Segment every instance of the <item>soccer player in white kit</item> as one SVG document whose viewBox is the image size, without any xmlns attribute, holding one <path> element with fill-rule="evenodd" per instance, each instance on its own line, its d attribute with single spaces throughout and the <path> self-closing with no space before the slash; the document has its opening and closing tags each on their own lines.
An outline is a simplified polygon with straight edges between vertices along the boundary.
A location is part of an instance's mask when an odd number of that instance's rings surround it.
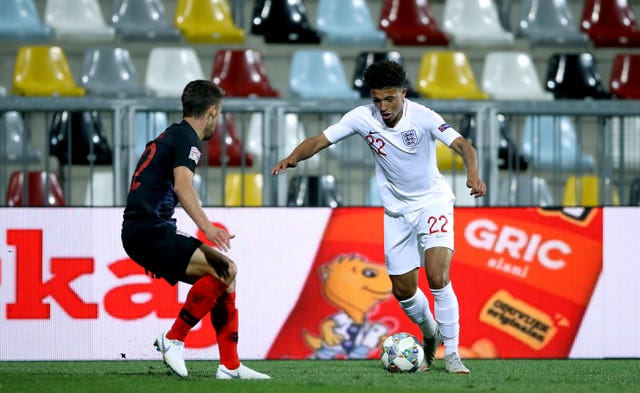
<svg viewBox="0 0 640 393">
<path fill-rule="evenodd" d="M 478 175 L 476 149 L 435 112 L 422 105 L 407 99 L 404 85 L 406 73 L 402 66 L 392 61 L 382 61 L 368 66 L 363 79 L 371 90 L 372 104 L 359 106 L 346 113 L 340 120 L 317 135 L 306 139 L 292 151 L 290 155 L 276 164 L 272 170 L 273 176 L 282 173 L 334 143 L 355 134 L 359 135 L 370 147 L 374 158 L 377 183 L 384 210 L 384 248 L 386 269 L 392 283 L 392 291 L 405 312 L 422 330 L 424 341 L 426 370 L 432 366 L 437 348 L 443 342 L 445 349 L 445 367 L 449 373 L 468 374 L 470 370 L 463 365 L 458 353 L 459 329 L 459 306 L 449 275 L 454 243 L 454 195 L 436 166 L 436 140 L 440 140 L 463 157 L 467 173 L 467 186 L 473 196 L 480 197 L 486 194 L 486 185 Z M 431 292 L 434 298 L 434 319 L 426 296 L 418 284 L 419 266 L 424 266 Z"/>
</svg>

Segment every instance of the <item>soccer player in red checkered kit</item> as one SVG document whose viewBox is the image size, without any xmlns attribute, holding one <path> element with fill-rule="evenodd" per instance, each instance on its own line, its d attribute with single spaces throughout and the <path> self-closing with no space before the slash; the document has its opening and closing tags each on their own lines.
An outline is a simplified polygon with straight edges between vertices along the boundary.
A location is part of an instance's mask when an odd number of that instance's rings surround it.
<svg viewBox="0 0 640 393">
<path fill-rule="evenodd" d="M 433 110 L 407 99 L 404 85 L 406 73 L 402 66 L 390 60 L 371 64 L 364 73 L 364 81 L 369 86 L 373 103 L 356 107 L 322 132 L 305 140 L 287 157 L 273 167 L 272 174 L 277 175 L 311 157 L 323 149 L 352 135 L 358 135 L 369 145 L 374 158 L 377 183 L 384 210 L 384 248 L 386 268 L 392 283 L 392 291 L 405 312 L 421 329 L 424 341 L 426 370 L 432 366 L 437 348 L 443 342 L 445 349 L 445 368 L 449 373 L 468 374 L 469 370 L 462 362 L 459 355 L 459 306 L 449 275 L 454 245 L 454 194 L 437 168 L 436 153 L 436 140 L 441 141 L 463 157 L 468 177 L 466 183 L 474 197 L 485 196 L 486 186 L 479 176 L 476 149 Z M 425 268 L 430 290 L 434 298 L 434 318 L 427 298 L 418 285 L 419 269 L 422 264 Z"/>
<path fill-rule="evenodd" d="M 170 126 L 154 140 L 148 142 L 133 175 L 124 213 L 121 237 L 124 248 L 130 257 L 156 278 L 163 278 L 173 286 L 179 281 L 192 284 L 183 307 L 171 328 L 156 339 L 154 345 L 162 354 L 164 362 L 178 376 L 187 377 L 188 373 L 184 358 L 184 341 L 191 328 L 209 313 L 216 333 L 220 354 L 220 362 L 216 374 L 217 379 L 266 379 L 270 377 L 241 364 L 237 353 L 238 333 L 238 313 L 235 303 L 236 264 L 224 254 L 196 238 L 178 232 L 173 216 L 178 201 L 206 238 L 223 251 L 228 251 L 234 235 L 213 225 L 202 208 L 193 183 L 195 169 L 201 157 L 201 141 L 211 139 L 221 113 L 224 91 L 212 82 L 205 80 L 196 80 L 187 84 L 182 94 L 183 121 Z"/>
</svg>

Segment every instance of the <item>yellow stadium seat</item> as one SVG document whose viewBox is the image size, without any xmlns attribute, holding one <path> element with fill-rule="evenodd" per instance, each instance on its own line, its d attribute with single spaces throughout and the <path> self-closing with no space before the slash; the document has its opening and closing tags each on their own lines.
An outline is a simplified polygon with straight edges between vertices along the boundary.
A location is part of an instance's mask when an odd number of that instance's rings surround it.
<svg viewBox="0 0 640 393">
<path fill-rule="evenodd" d="M 464 169 L 464 162 L 461 156 L 448 147 L 443 143 L 439 141 L 436 141 L 436 152 L 438 168 L 442 171 L 460 171 Z"/>
<path fill-rule="evenodd" d="M 419 93 L 426 98 L 437 99 L 469 99 L 478 100 L 487 99 L 489 96 L 478 88 L 468 59 L 463 52 L 449 51 L 432 51 L 422 54 L 418 76 L 418 84 L 417 88 Z"/>
<path fill-rule="evenodd" d="M 572 176 L 566 180 L 563 197 L 563 206 L 595 206 L 612 205 L 616 206 L 620 205 L 620 201 L 617 189 L 611 184 L 611 180 L 607 178 L 604 179 L 604 184 L 606 191 L 601 197 L 599 186 L 601 181 L 599 177 L 594 175 Z"/>
<path fill-rule="evenodd" d="M 263 179 L 262 174 L 252 173 L 245 173 L 244 175 L 240 173 L 230 173 L 226 175 L 225 186 L 225 206 L 262 206 L 262 201 Z"/>
<path fill-rule="evenodd" d="M 81 96 L 85 95 L 85 89 L 77 85 L 73 79 L 67 59 L 62 48 L 55 46 L 24 46 L 19 49 L 16 59 L 13 80 L 13 94 L 29 96 Z"/>
<path fill-rule="evenodd" d="M 232 16 L 230 7 L 227 0 L 178 0 L 175 13 L 174 24 L 188 42 L 197 43 L 242 43 L 246 40 L 244 31 L 236 26 Z"/>
</svg>

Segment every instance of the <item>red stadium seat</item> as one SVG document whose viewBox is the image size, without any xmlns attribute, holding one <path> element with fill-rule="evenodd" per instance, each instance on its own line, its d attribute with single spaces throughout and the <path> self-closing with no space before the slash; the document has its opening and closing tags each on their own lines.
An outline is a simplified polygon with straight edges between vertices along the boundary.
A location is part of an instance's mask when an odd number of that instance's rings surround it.
<svg viewBox="0 0 640 393">
<path fill-rule="evenodd" d="M 223 113 L 224 119 L 220 120 L 212 137 L 207 143 L 208 161 L 208 165 L 213 166 L 219 166 L 223 165 L 230 166 L 241 166 L 250 167 L 253 163 L 253 156 L 244 149 L 237 131 L 235 121 L 231 113 Z M 226 155 L 223 155 L 223 131 L 224 135 L 225 151 Z"/>
<path fill-rule="evenodd" d="M 430 4 L 428 0 L 384 0 L 381 10 L 379 25 L 380 29 L 386 32 L 387 36 L 390 38 L 394 45 L 414 45 L 447 46 L 449 42 L 447 35 L 437 26 Z"/>
<path fill-rule="evenodd" d="M 28 172 L 27 195 L 27 204 L 23 203 L 24 176 L 24 172 L 20 171 L 15 171 L 10 175 L 9 184 L 7 191 L 7 206 L 65 206 L 65 200 L 62 188 L 56 174 L 52 172 L 38 171 L 32 171 Z"/>
<path fill-rule="evenodd" d="M 237 97 L 246 97 L 250 96 L 267 97 L 278 97 L 280 93 L 271 86 L 266 70 L 261 53 L 257 50 L 251 49 L 222 49 L 217 52 L 214 60 L 211 78 L 213 82 L 217 84 L 225 90 L 226 96 Z"/>
<path fill-rule="evenodd" d="M 640 46 L 640 32 L 631 6 L 627 0 L 585 0 L 581 20 L 581 30 L 588 34 L 595 47 L 629 47 Z"/>
<path fill-rule="evenodd" d="M 622 99 L 640 99 L 640 54 L 618 54 L 614 57 L 610 79 L 610 92 L 616 97 Z"/>
</svg>

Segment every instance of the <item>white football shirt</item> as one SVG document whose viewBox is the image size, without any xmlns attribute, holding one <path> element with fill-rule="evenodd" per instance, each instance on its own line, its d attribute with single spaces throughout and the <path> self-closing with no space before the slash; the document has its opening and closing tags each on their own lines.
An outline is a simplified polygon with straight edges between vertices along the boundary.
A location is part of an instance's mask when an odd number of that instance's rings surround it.
<svg viewBox="0 0 640 393">
<path fill-rule="evenodd" d="M 436 150 L 436 138 L 448 146 L 457 138 L 462 136 L 457 131 L 444 121 L 440 115 L 428 108 L 405 98 L 401 118 L 394 128 L 386 126 L 379 111 L 373 103 L 357 107 L 348 112 L 336 123 L 324 130 L 324 134 L 330 142 L 335 143 L 354 134 L 360 135 L 370 147 L 375 161 L 376 179 L 382 203 L 387 212 L 393 214 L 403 214 L 423 208 L 434 198 L 454 198 L 453 193 L 437 167 Z"/>
</svg>

